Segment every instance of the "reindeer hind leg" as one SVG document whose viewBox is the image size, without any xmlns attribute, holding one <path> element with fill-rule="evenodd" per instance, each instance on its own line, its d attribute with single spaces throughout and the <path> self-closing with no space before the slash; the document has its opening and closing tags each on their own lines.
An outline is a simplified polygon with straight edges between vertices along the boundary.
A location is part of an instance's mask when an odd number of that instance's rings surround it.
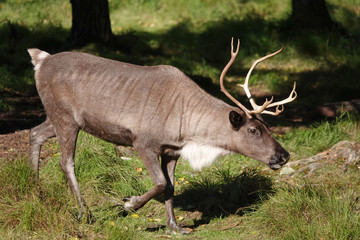
<svg viewBox="0 0 360 240">
<path fill-rule="evenodd" d="M 95 222 L 95 218 L 92 214 L 87 206 L 85 201 L 81 194 L 80 188 L 75 173 L 75 166 L 74 159 L 77 139 L 79 130 L 78 126 L 70 115 L 63 114 L 62 118 L 57 118 L 54 124 L 56 131 L 56 135 L 59 142 L 61 156 L 60 163 L 61 168 L 65 175 L 68 183 L 72 192 L 76 198 L 79 208 L 79 219 L 82 219 L 85 214 L 86 220 L 89 224 Z"/>
<path fill-rule="evenodd" d="M 29 136 L 30 148 L 29 156 L 30 162 L 31 167 L 35 173 L 37 178 L 39 177 L 39 159 L 42 145 L 49 139 L 55 136 L 55 131 L 53 126 L 49 118 L 47 118 L 43 123 L 31 129 L 30 132 Z"/>
</svg>

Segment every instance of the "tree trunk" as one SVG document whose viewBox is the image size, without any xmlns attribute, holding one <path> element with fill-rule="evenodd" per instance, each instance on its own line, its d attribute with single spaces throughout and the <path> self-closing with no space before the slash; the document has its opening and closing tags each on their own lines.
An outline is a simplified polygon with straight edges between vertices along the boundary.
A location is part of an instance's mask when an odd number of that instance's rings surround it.
<svg viewBox="0 0 360 240">
<path fill-rule="evenodd" d="M 112 34 L 109 15 L 108 0 L 70 0 L 72 7 L 72 24 L 71 33 L 68 41 L 71 45 L 84 44 L 91 41 L 98 42 L 107 42 L 112 38 Z"/>
<path fill-rule="evenodd" d="M 334 26 L 334 23 L 331 18 L 327 9 L 326 5 L 325 0 L 292 0 L 292 13 L 291 17 L 292 21 L 302 27 L 313 28 L 322 28 L 320 27 L 330 28 Z"/>
</svg>

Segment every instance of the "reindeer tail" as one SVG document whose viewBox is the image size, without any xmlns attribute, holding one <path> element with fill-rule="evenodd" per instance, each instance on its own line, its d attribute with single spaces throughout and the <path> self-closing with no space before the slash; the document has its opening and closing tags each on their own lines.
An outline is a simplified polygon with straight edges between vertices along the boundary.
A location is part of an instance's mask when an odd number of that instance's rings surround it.
<svg viewBox="0 0 360 240">
<path fill-rule="evenodd" d="M 32 61 L 31 61 L 34 66 L 34 69 L 35 71 L 39 69 L 43 62 L 45 58 L 46 58 L 51 55 L 50 54 L 44 51 L 38 50 L 40 49 L 32 48 L 33 49 L 28 49 L 28 51 L 32 59 Z"/>
</svg>

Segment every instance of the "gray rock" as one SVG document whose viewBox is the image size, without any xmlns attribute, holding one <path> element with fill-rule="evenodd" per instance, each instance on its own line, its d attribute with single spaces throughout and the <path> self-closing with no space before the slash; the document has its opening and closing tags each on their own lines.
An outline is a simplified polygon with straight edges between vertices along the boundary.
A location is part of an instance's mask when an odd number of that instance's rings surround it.
<svg viewBox="0 0 360 240">
<path fill-rule="evenodd" d="M 295 171 L 293 168 L 286 166 L 282 168 L 280 172 L 280 176 L 286 175 L 290 175 L 296 172 Z"/>
</svg>

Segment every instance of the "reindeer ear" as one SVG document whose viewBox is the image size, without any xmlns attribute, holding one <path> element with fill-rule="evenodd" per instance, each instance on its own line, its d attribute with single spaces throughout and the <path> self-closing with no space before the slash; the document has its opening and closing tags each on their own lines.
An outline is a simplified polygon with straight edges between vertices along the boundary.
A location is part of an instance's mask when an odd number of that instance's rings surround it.
<svg viewBox="0 0 360 240">
<path fill-rule="evenodd" d="M 229 119 L 231 124 L 235 130 L 240 130 L 238 129 L 242 126 L 243 120 L 242 122 L 243 118 L 239 113 L 238 113 L 234 111 L 231 111 L 229 115 Z"/>
</svg>

